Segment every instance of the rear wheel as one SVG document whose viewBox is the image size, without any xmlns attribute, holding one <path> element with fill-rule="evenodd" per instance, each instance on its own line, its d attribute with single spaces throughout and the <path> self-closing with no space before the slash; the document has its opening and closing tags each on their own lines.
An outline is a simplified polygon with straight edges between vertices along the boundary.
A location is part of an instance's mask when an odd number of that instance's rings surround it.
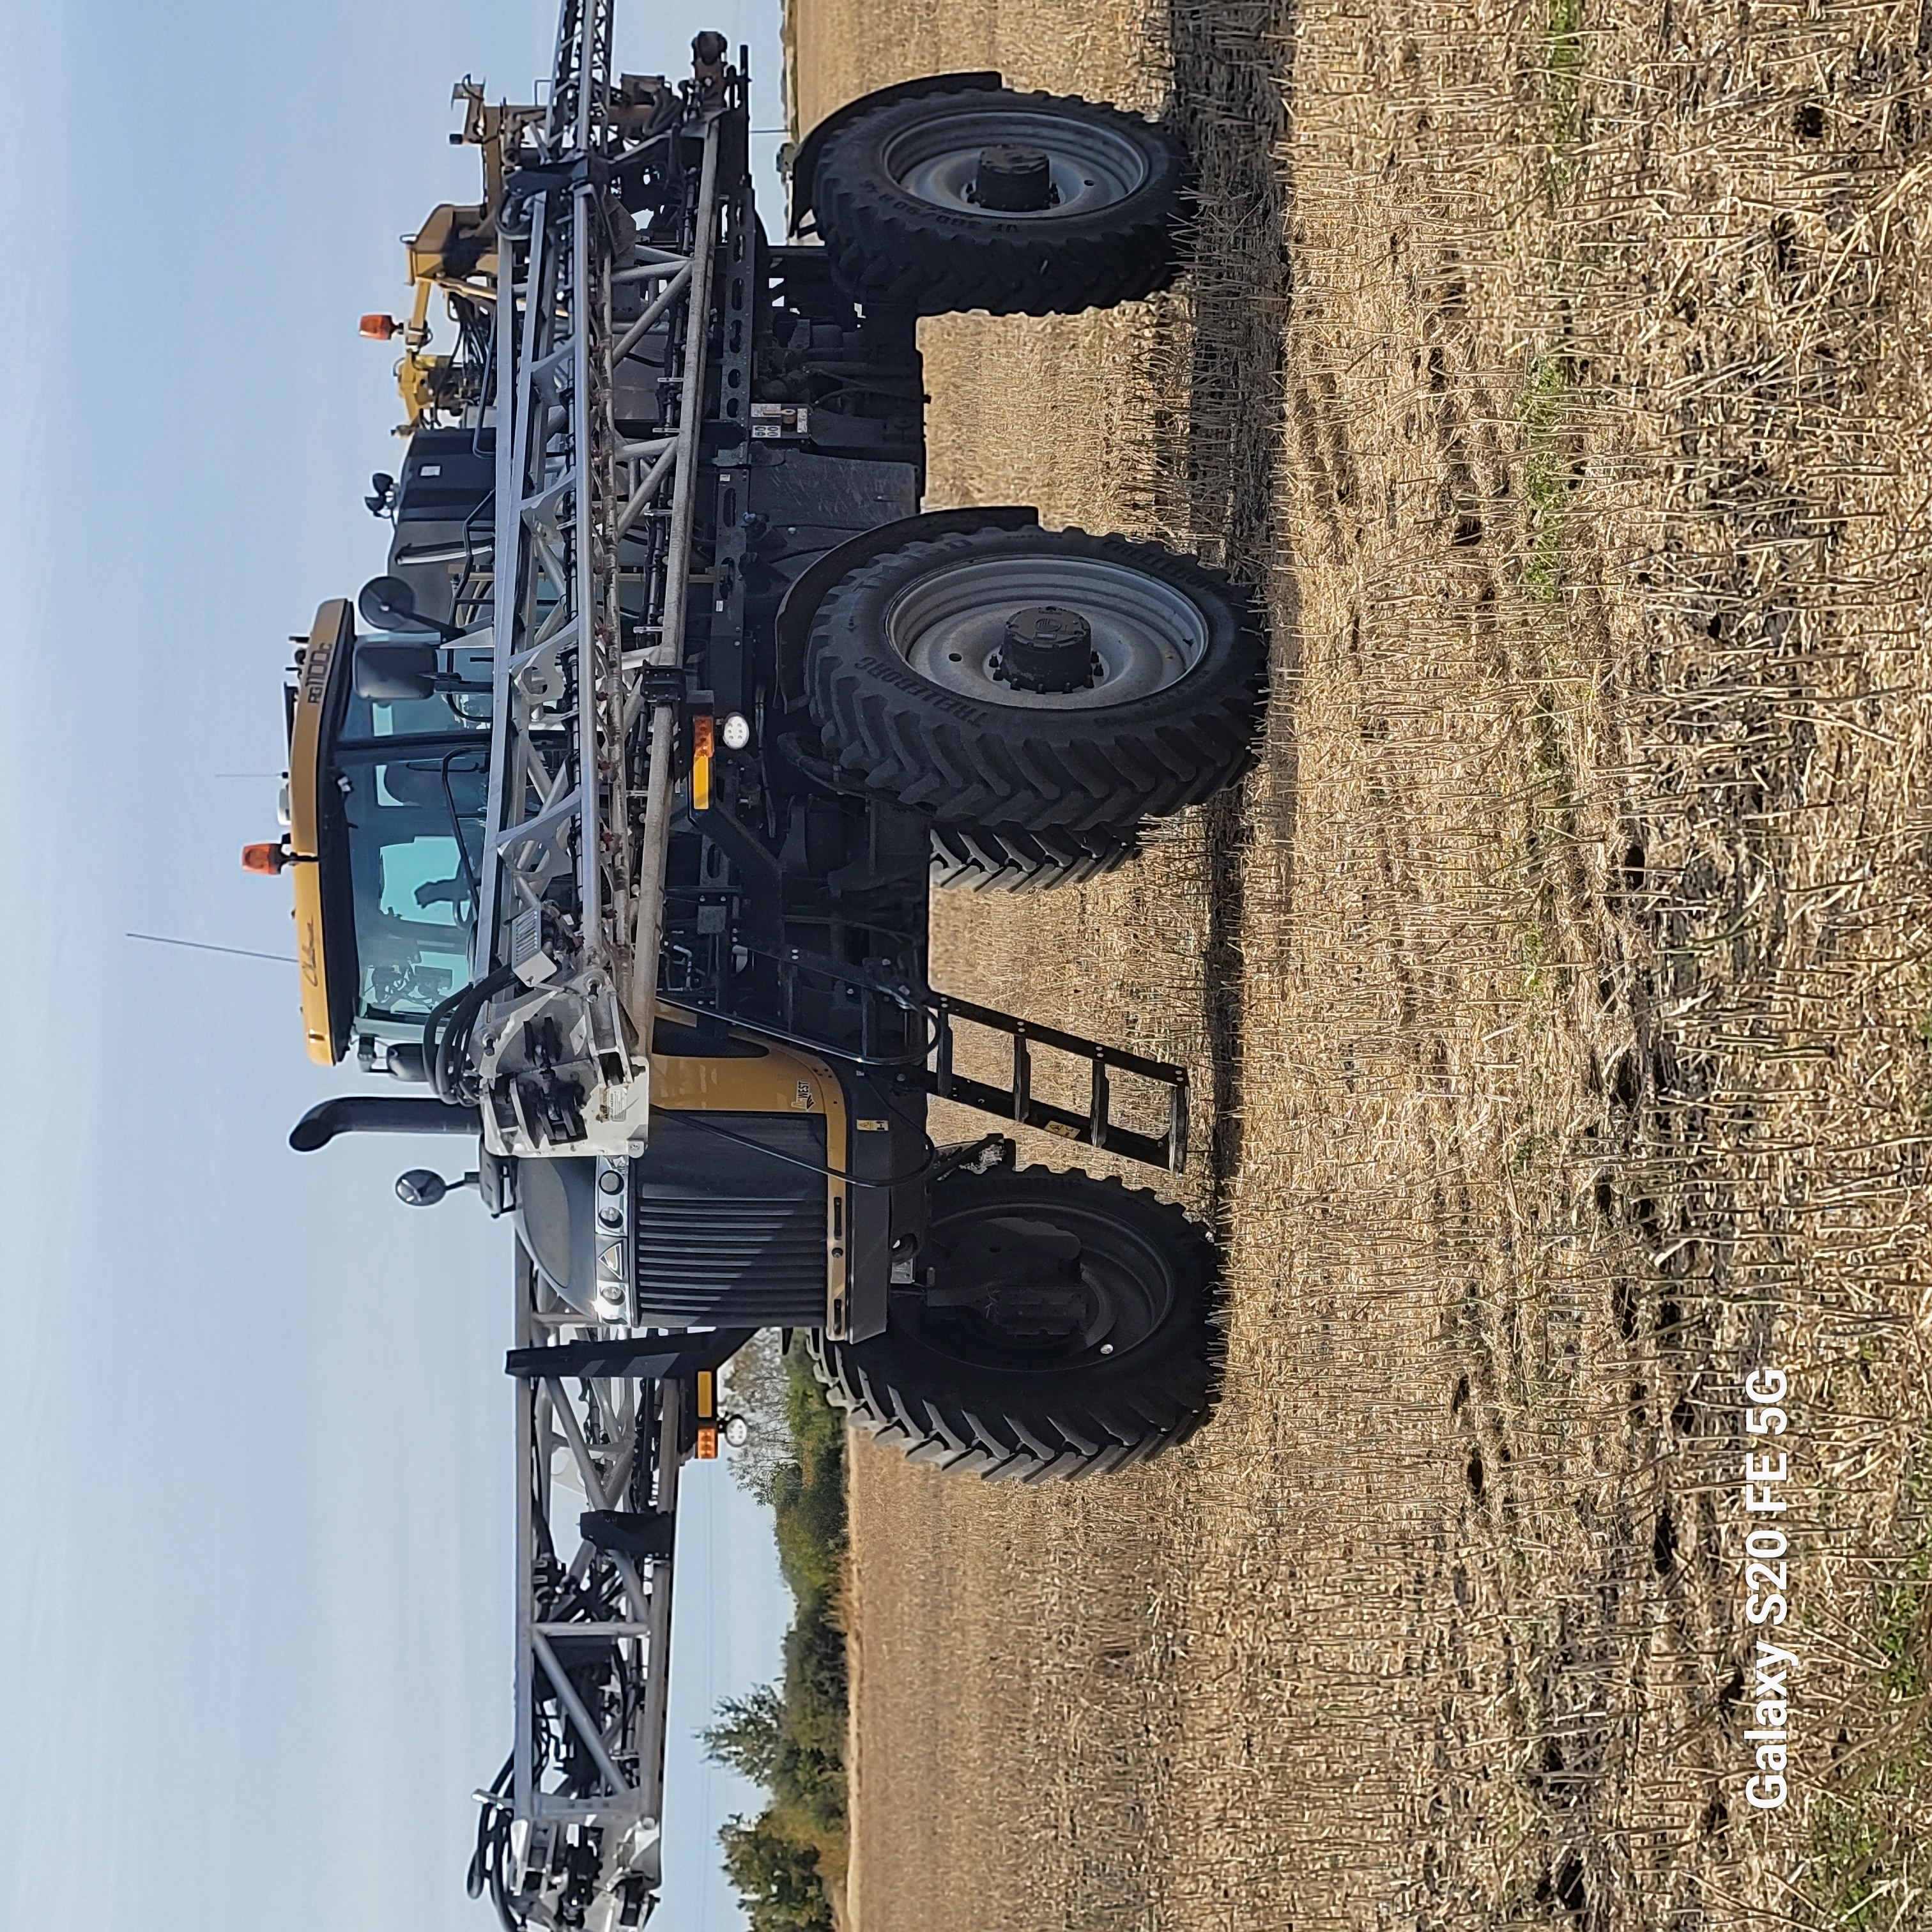
<svg viewBox="0 0 1932 1932">
<path fill-rule="evenodd" d="M 1266 674 L 1268 650 L 1257 611 L 1245 592 L 1221 573 L 1150 542 L 1033 528 L 970 530 L 910 543 L 872 560 L 832 587 L 814 614 L 807 659 L 808 698 L 826 747 L 845 773 L 871 790 L 946 823 L 1084 832 L 1129 824 L 1200 802 L 1235 780 L 1247 765 Z"/>
<path fill-rule="evenodd" d="M 885 1334 L 856 1345 L 811 1337 L 812 1360 L 832 1400 L 880 1443 L 901 1448 L 910 1459 L 993 1479 L 1056 1480 L 1109 1471 L 1147 1460 L 1190 1436 L 1209 1416 L 1218 1390 L 1222 1345 L 1217 1253 L 1204 1232 L 1174 1208 L 1112 1181 L 1037 1168 L 954 1175 L 936 1187 L 922 1266 L 932 1271 L 927 1286 L 895 1292 Z"/>
<path fill-rule="evenodd" d="M 929 94 L 889 103 L 861 115 L 830 139 L 813 172 L 812 196 L 818 228 L 839 280 L 862 301 L 904 304 L 928 315 L 976 308 L 997 314 L 1074 312 L 1146 296 L 1173 278 L 1184 172 L 1182 151 L 1166 130 L 1141 117 L 1080 98 L 1001 90 Z"/>
<path fill-rule="evenodd" d="M 1036 833 L 1010 828 L 934 825 L 932 834 L 931 880 L 936 887 L 1010 895 L 1030 894 L 1064 885 L 1079 884 L 1118 868 L 1134 856 L 1139 847 L 1136 832 L 1101 828 L 1078 833 L 1054 830 Z"/>
</svg>

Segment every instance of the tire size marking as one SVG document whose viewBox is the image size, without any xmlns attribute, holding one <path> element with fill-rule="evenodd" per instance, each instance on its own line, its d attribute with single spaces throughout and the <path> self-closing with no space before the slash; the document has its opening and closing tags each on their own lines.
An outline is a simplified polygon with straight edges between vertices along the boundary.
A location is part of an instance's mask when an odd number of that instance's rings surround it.
<svg viewBox="0 0 1932 1932">
<path fill-rule="evenodd" d="M 859 668 L 868 671 L 879 680 L 919 698 L 947 715 L 969 723 L 980 723 L 986 716 L 982 708 L 945 692 L 902 667 L 886 663 L 869 655 L 859 660 Z"/>
</svg>

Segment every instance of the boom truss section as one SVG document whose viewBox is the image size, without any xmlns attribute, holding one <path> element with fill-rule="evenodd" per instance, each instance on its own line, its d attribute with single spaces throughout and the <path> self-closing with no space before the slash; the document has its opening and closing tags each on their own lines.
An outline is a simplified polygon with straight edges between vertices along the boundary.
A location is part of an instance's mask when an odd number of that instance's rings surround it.
<svg viewBox="0 0 1932 1932">
<path fill-rule="evenodd" d="M 716 1368 L 747 1338 L 744 1330 L 646 1334 L 596 1323 L 558 1298 L 520 1242 L 517 1257 L 518 1344 L 507 1364 L 517 1378 L 515 1726 L 513 1753 L 483 1800 L 471 1891 L 488 1891 L 506 1927 L 579 1925 L 604 1932 L 643 1924 L 655 1907 L 660 1888 L 675 1516 L 680 1466 L 688 1457 Z"/>
<path fill-rule="evenodd" d="M 494 356 L 496 481 L 493 748 L 478 888 L 478 970 L 499 982 L 473 1041 L 486 1140 L 496 1154 L 538 1156 L 553 1148 L 618 1156 L 644 1139 L 649 1108 L 648 1055 L 662 915 L 707 381 L 718 350 L 712 285 L 719 250 L 746 243 L 725 215 L 744 221 L 745 84 L 736 71 L 715 62 L 676 92 L 638 93 L 610 76 L 611 0 L 570 0 L 560 22 L 553 98 L 532 162 L 508 176 L 500 214 Z"/>
</svg>

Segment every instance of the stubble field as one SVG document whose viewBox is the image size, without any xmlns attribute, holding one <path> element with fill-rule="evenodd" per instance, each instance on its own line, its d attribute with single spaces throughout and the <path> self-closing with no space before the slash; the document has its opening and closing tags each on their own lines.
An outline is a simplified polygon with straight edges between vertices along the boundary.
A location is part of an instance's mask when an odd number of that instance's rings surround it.
<svg viewBox="0 0 1932 1932">
<path fill-rule="evenodd" d="M 1046 901 L 947 900 L 934 923 L 940 984 L 1199 1069 L 1193 1170 L 1174 1184 L 1226 1244 L 1231 1288 L 1226 1388 L 1218 1420 L 1184 1452 L 1127 1478 L 1035 1491 L 960 1483 L 862 1448 L 852 1457 L 853 1919 L 860 1932 L 1562 1924 L 1609 1928 L 1926 1923 L 1930 1729 L 1927 1107 L 1932 1103 L 1932 707 L 1922 655 L 1932 566 L 1928 269 L 1932 19 L 1906 7 L 1652 4 L 1598 16 L 1572 1 L 1349 0 L 1316 14 L 1273 4 L 792 0 L 794 124 L 892 79 L 971 66 L 1173 116 L 1202 171 L 1196 269 L 1170 296 L 1108 314 L 926 324 L 931 503 L 1035 501 L 1048 522 L 1154 535 L 1225 563 L 1269 598 L 1276 667 L 1265 744 L 1241 795 L 1163 829 L 1134 867 Z M 1754 1630 L 1744 1613 L 1742 1377 L 1761 1363 L 1792 1370 L 1790 1622 Z M 1744 1802 L 1760 1636 L 1792 1650 L 1792 1796 L 1775 1813 Z"/>
</svg>

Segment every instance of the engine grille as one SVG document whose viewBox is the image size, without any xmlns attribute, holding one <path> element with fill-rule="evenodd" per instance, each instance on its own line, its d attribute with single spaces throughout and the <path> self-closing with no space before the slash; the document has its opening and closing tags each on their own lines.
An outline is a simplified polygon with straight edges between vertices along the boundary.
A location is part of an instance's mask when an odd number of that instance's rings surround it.
<svg viewBox="0 0 1932 1932">
<path fill-rule="evenodd" d="M 824 1204 L 741 1198 L 727 1201 L 658 1199 L 641 1205 L 634 1228 L 640 1319 L 660 1326 L 713 1322 L 728 1325 L 819 1326 L 825 1317 L 826 1268 Z"/>
<path fill-rule="evenodd" d="M 820 1326 L 825 1318 L 827 1258 L 823 1130 L 819 1119 L 712 1114 L 704 1118 L 743 1140 L 760 1143 L 757 1150 L 666 1113 L 655 1116 L 650 1151 L 633 1163 L 633 1249 L 640 1321 L 652 1325 Z"/>
</svg>

